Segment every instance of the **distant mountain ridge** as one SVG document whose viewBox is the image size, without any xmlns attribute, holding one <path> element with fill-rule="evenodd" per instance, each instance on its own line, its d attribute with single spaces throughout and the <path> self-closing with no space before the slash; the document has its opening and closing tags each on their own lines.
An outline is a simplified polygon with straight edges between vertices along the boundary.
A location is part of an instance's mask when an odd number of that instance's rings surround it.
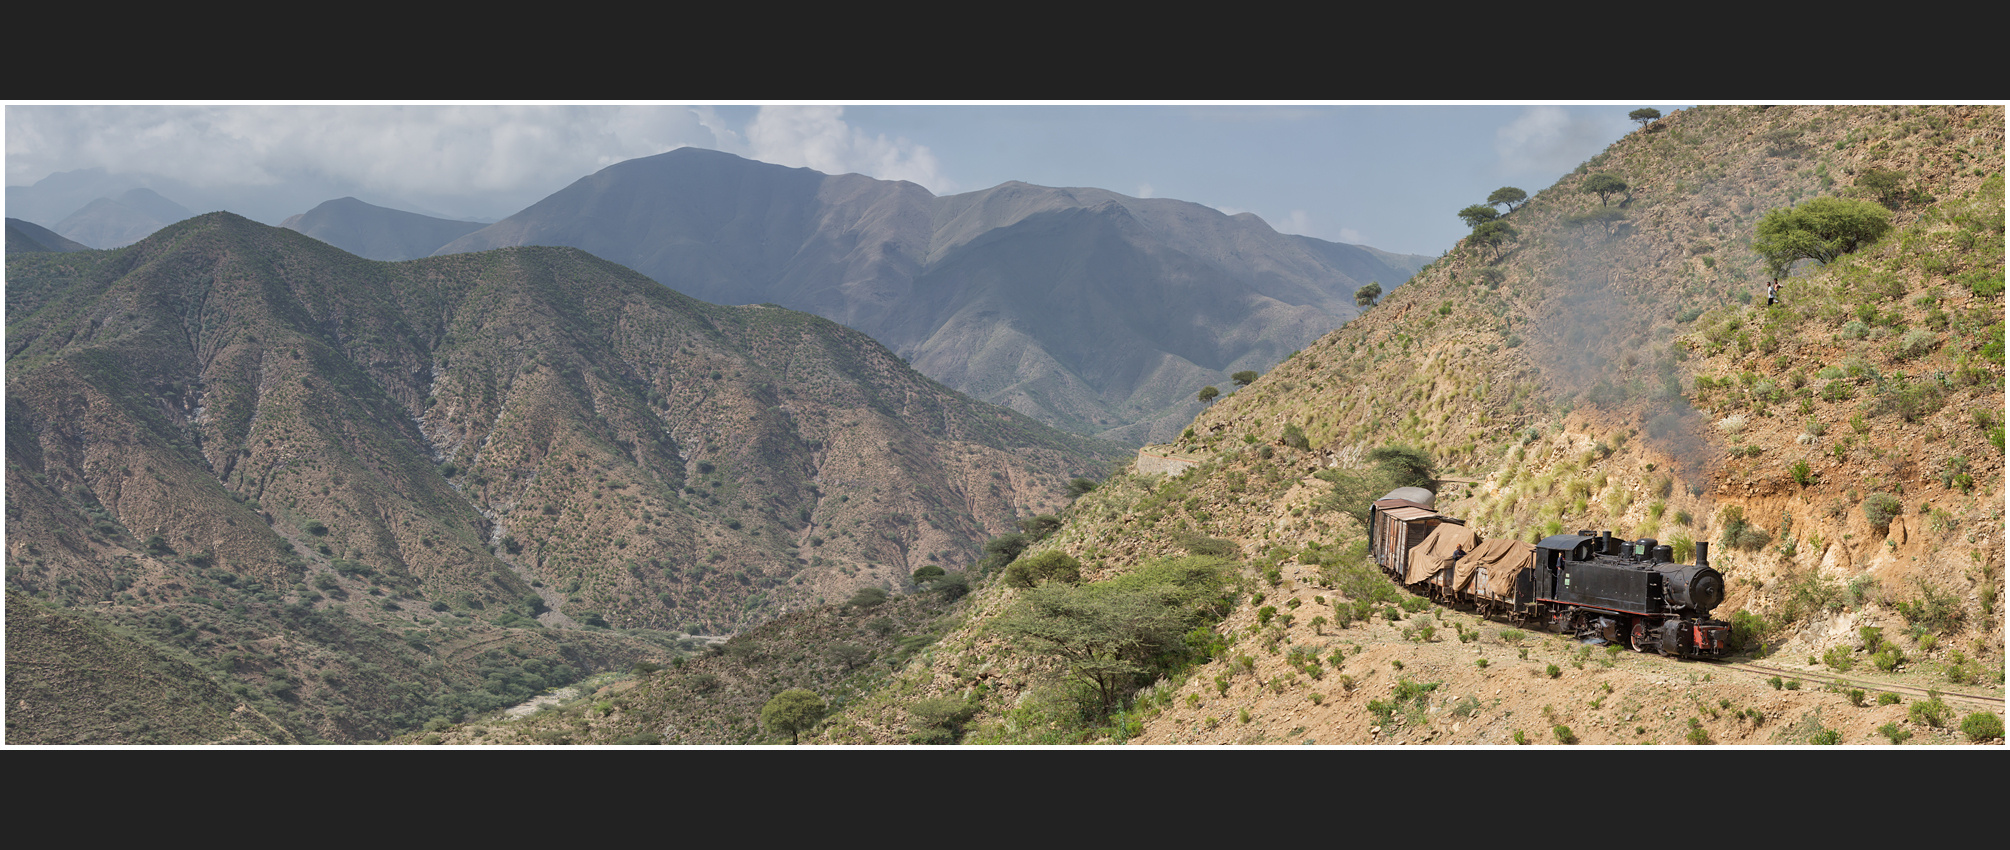
<svg viewBox="0 0 2010 850">
<path fill-rule="evenodd" d="M 1194 393 L 1243 369 L 1262 370 L 1358 313 L 1351 294 L 1372 280 L 1392 289 L 1428 259 L 1278 233 L 1253 215 L 1229 216 L 1189 201 L 1132 198 L 1102 189 L 1042 187 L 1015 181 L 978 192 L 938 197 L 915 184 L 771 165 L 705 149 L 688 148 L 608 166 L 515 215 L 442 246 L 439 255 L 517 245 L 568 245 L 629 266 L 681 292 L 715 303 L 773 303 L 822 315 L 873 335 L 937 381 L 1073 431 L 1135 445 L 1172 436 L 1201 408 Z"/>
<path fill-rule="evenodd" d="M 90 247 L 66 238 L 44 227 L 21 219 L 9 217 L 6 221 L 5 252 L 9 254 L 37 252 L 63 252 L 92 250 Z"/>
<path fill-rule="evenodd" d="M 484 227 L 484 223 L 445 219 L 373 205 L 350 196 L 322 203 L 310 211 L 285 219 L 279 226 L 300 232 L 362 257 L 382 261 L 399 261 L 429 256 L 443 245 Z"/>
<path fill-rule="evenodd" d="M 52 229 L 69 239 L 99 249 L 117 248 L 137 242 L 165 226 L 185 219 L 193 215 L 188 209 L 148 188 L 135 188 L 122 193 L 115 198 L 98 198 L 56 224 Z"/>
</svg>

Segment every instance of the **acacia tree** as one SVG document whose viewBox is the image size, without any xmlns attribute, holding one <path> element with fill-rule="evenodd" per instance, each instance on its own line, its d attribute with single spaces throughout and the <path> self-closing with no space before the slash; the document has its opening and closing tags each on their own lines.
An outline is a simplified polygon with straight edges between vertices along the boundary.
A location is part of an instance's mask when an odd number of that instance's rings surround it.
<svg viewBox="0 0 2010 850">
<path fill-rule="evenodd" d="M 1458 211 L 1458 217 L 1470 227 L 1476 228 L 1483 224 L 1496 220 L 1500 217 L 1500 212 L 1491 205 L 1481 204 L 1475 204 Z"/>
<path fill-rule="evenodd" d="M 1250 370 L 1243 370 L 1235 373 L 1231 376 L 1238 386 L 1249 386 L 1261 376 L 1256 371 Z"/>
<path fill-rule="evenodd" d="M 1606 205 L 1610 195 L 1629 191 L 1629 187 L 1626 182 L 1614 175 L 1605 173 L 1588 176 L 1582 185 L 1581 190 L 1585 192 L 1598 194 L 1601 200 L 1601 205 Z"/>
<path fill-rule="evenodd" d="M 1858 190 L 1868 194 L 1886 207 L 1895 210 L 1904 205 L 1906 193 L 1902 185 L 1904 174 L 1897 171 L 1873 167 L 1865 171 L 1856 181 L 1855 186 Z"/>
<path fill-rule="evenodd" d="M 1206 386 L 1197 395 L 1199 401 L 1210 404 L 1214 399 L 1220 395 L 1220 391 L 1215 386 Z"/>
<path fill-rule="evenodd" d="M 1484 223 L 1475 229 L 1468 239 L 1471 244 L 1490 247 L 1496 259 L 1503 253 L 1504 246 L 1518 237 L 1518 231 L 1505 221 L 1494 220 Z"/>
<path fill-rule="evenodd" d="M 1383 292 L 1382 287 L 1376 282 L 1372 282 L 1358 289 L 1355 294 L 1355 301 L 1358 306 L 1364 308 L 1373 307 Z"/>
<path fill-rule="evenodd" d="M 813 692 L 803 689 L 790 689 L 782 692 L 772 699 L 761 711 L 762 724 L 774 733 L 785 732 L 791 735 L 791 745 L 799 743 L 800 734 L 814 727 L 824 716 L 827 710 L 825 703 Z"/>
<path fill-rule="evenodd" d="M 1629 113 L 1628 118 L 1640 124 L 1643 128 L 1662 117 L 1662 113 L 1658 109 L 1650 108 L 1640 108 Z"/>
<path fill-rule="evenodd" d="M 1185 558 L 1146 566 L 1126 576 L 1093 585 L 1077 587 L 1051 582 L 1022 592 L 1018 605 L 994 621 L 993 630 L 1029 649 L 1058 657 L 1070 671 L 1095 685 L 1105 716 L 1132 685 L 1155 678 L 1161 664 L 1188 651 L 1182 636 L 1209 613 L 1217 617 L 1227 608 L 1211 608 L 1222 584 L 1221 561 L 1207 558 Z"/>
<path fill-rule="evenodd" d="M 1769 212 L 1757 223 L 1752 247 L 1765 261 L 1774 279 L 1779 279 L 1799 260 L 1808 259 L 1825 264 L 1881 237 L 1890 230 L 1889 211 L 1876 203 L 1829 197 L 1816 197 L 1798 206 Z"/>
<path fill-rule="evenodd" d="M 1498 206 L 1504 205 L 1508 207 L 1508 212 L 1512 212 L 1517 206 L 1527 200 L 1527 195 L 1523 190 L 1513 187 L 1503 187 L 1494 191 L 1487 199 L 1487 205 Z"/>
<path fill-rule="evenodd" d="M 1369 508 L 1373 501 L 1398 487 L 1419 487 L 1436 492 L 1437 486 L 1435 463 L 1422 451 L 1408 446 L 1392 445 L 1370 450 L 1364 457 L 1372 466 L 1356 470 L 1330 469 L 1320 471 L 1315 476 L 1332 484 L 1332 489 L 1320 502 L 1320 507 L 1347 513 L 1365 528 L 1369 520 Z"/>
<path fill-rule="evenodd" d="M 1033 588 L 1047 582 L 1074 584 L 1080 581 L 1081 562 L 1063 551 L 1056 549 L 1016 560 L 1006 570 L 1004 580 L 1007 585 L 1023 588 Z"/>
</svg>

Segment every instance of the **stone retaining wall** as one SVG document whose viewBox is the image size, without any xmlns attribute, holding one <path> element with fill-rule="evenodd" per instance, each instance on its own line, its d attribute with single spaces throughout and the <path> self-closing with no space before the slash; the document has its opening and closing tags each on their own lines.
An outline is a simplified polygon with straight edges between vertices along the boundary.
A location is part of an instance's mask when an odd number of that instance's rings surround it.
<svg viewBox="0 0 2010 850">
<path fill-rule="evenodd" d="M 1162 447 L 1149 447 L 1139 450 L 1136 465 L 1137 474 L 1146 475 L 1177 475 L 1199 464 L 1198 460 L 1182 458 L 1163 453 Z"/>
</svg>

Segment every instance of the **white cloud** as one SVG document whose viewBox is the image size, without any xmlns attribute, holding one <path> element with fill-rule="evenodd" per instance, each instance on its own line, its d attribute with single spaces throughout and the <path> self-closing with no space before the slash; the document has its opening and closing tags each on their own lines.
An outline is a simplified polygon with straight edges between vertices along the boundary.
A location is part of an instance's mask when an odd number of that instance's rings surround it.
<svg viewBox="0 0 2010 850">
<path fill-rule="evenodd" d="M 270 185 L 289 179 L 316 178 L 385 194 L 459 194 L 471 192 L 548 192 L 615 162 L 686 146 L 717 144 L 710 115 L 677 106 L 391 106 L 317 105 L 8 107 L 7 182 L 25 185 L 57 171 L 100 166 L 111 172 L 145 172 L 210 186 Z"/>
<path fill-rule="evenodd" d="M 843 121 L 843 107 L 833 106 L 763 106 L 746 130 L 749 156 L 761 161 L 794 167 L 805 167 L 829 174 L 857 173 L 880 179 L 912 181 L 939 195 L 956 192 L 956 184 L 942 174 L 934 154 L 926 147 L 902 138 L 890 140 L 884 135 L 871 136 Z"/>
<path fill-rule="evenodd" d="M 1578 119 L 1558 106 L 1529 106 L 1516 119 L 1496 131 L 1495 148 L 1502 174 L 1538 173 L 1557 174 L 1568 172 L 1606 147 L 1614 134 L 1606 122 Z"/>
<path fill-rule="evenodd" d="M 1293 210 L 1279 222 L 1273 224 L 1273 228 L 1280 233 L 1296 235 L 1311 235 L 1311 228 L 1308 214 L 1303 210 Z"/>
</svg>

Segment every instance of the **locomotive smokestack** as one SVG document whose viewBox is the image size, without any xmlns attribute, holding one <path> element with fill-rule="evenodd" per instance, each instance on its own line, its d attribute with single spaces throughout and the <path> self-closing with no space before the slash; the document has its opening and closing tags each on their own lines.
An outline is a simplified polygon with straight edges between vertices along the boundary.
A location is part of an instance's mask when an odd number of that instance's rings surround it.
<svg viewBox="0 0 2010 850">
<path fill-rule="evenodd" d="M 1709 566 L 1708 557 L 1709 542 L 1704 541 L 1700 541 L 1695 544 L 1696 566 L 1705 567 Z"/>
</svg>

